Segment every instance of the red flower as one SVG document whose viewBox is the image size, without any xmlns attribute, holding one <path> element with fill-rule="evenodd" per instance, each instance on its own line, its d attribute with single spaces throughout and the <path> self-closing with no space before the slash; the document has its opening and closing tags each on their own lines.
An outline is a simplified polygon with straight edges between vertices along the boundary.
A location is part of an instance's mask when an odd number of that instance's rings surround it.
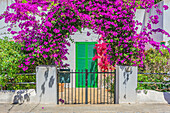
<svg viewBox="0 0 170 113">
<path fill-rule="evenodd" d="M 91 59 L 94 61 L 99 58 L 101 58 L 95 54 L 95 56 Z"/>
</svg>

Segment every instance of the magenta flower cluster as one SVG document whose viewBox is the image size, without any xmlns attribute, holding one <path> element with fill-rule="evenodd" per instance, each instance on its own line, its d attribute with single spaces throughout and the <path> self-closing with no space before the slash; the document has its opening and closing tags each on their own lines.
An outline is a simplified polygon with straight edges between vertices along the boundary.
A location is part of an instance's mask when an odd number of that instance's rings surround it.
<svg viewBox="0 0 170 113">
<path fill-rule="evenodd" d="M 118 64 L 129 64 L 142 66 L 144 57 L 145 46 L 148 42 L 157 49 L 160 50 L 160 43 L 156 42 L 150 37 L 153 32 L 160 32 L 164 34 L 170 36 L 167 32 L 161 29 L 152 29 L 151 24 L 157 24 L 159 17 L 156 15 L 151 16 L 150 20 L 141 33 L 137 34 L 136 30 L 137 30 L 136 24 L 141 25 L 139 22 L 134 20 L 135 13 L 138 6 L 144 7 L 148 12 L 151 7 L 158 8 L 154 4 L 154 0 L 141 0 L 141 4 L 136 4 L 135 0 L 91 0 L 52 0 L 48 1 L 38 0 L 27 0 L 27 3 L 23 3 L 19 0 L 18 0 L 10 6 L 8 6 L 6 11 L 0 16 L 0 20 L 4 18 L 6 23 L 10 22 L 11 26 L 8 30 L 12 34 L 16 34 L 13 38 L 18 41 L 24 44 L 23 50 L 27 51 L 27 58 L 20 66 L 24 70 L 28 70 L 28 65 L 35 64 L 37 62 L 41 65 L 48 65 L 55 64 L 61 67 L 68 66 L 68 64 L 64 64 L 62 60 L 67 60 L 66 54 L 69 54 L 67 47 L 70 46 L 69 39 L 71 40 L 70 36 L 82 28 L 86 28 L 93 29 L 94 33 L 102 35 L 104 40 L 107 45 L 107 50 L 108 60 L 111 65 Z M 11 30 L 13 27 L 13 25 L 18 23 L 20 29 L 18 32 Z M 158 16 L 162 14 L 162 10 L 157 9 Z M 164 8 L 166 10 L 169 8 L 165 5 Z M 90 37 L 90 32 L 86 34 Z M 13 10 L 13 12 L 10 11 Z"/>
</svg>

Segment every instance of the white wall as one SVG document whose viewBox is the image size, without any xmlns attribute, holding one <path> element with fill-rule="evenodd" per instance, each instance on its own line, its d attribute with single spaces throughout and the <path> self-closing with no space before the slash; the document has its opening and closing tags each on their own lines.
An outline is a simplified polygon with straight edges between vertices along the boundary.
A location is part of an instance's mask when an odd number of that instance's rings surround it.
<svg viewBox="0 0 170 113">
<path fill-rule="evenodd" d="M 64 62 L 66 62 L 70 64 L 69 68 L 72 69 L 76 70 L 75 69 L 75 59 L 76 61 L 75 56 L 75 43 L 78 42 L 97 42 L 97 40 L 100 36 L 96 34 L 93 34 L 95 33 L 91 30 L 86 28 L 87 29 L 82 30 L 82 32 L 83 33 L 77 32 L 73 35 L 71 35 L 71 38 L 74 39 L 74 43 L 73 43 L 70 41 L 69 41 L 71 45 L 72 46 L 68 47 L 68 52 L 71 54 L 67 55 L 68 60 Z M 87 32 L 91 33 L 91 35 L 89 36 L 87 36 Z"/>
<path fill-rule="evenodd" d="M 162 15 L 158 15 L 159 17 L 159 23 L 157 24 L 152 24 L 152 28 L 155 29 L 159 28 L 163 29 L 169 33 L 170 33 L 170 0 L 164 0 L 158 3 L 156 4 L 158 4 L 158 8 L 162 11 L 163 11 L 163 14 Z M 143 26 L 141 28 L 140 26 L 137 32 L 139 33 L 144 27 L 145 26 L 147 25 L 149 18 L 152 15 L 157 15 L 156 10 L 157 9 L 153 7 L 148 14 L 147 12 L 146 14 L 145 9 L 137 9 L 137 11 L 135 15 L 136 15 L 136 19 L 134 20 L 139 20 L 137 21 L 142 22 Z M 169 40 L 170 40 L 170 38 L 166 36 L 161 33 L 153 33 L 151 37 L 155 40 L 154 41 L 160 42 L 161 41 L 166 41 L 166 45 L 167 45 Z M 163 10 L 163 5 L 168 5 L 169 9 L 167 10 Z M 146 45 L 146 49 L 150 48 L 152 46 L 150 45 Z"/>
<path fill-rule="evenodd" d="M 164 0 L 164 5 L 168 5 L 169 9 L 165 11 L 164 9 L 163 13 L 163 29 L 167 31 L 169 34 L 170 32 L 170 0 Z M 168 42 L 170 39 L 170 37 L 168 37 L 165 35 L 163 35 L 163 41 L 164 41 Z M 166 45 L 168 44 L 167 42 Z"/>
<path fill-rule="evenodd" d="M 82 30 L 82 33 L 78 32 L 77 32 L 73 35 L 71 35 L 71 38 L 74 39 L 74 43 L 73 43 L 70 41 L 69 41 L 71 45 L 72 46 L 68 47 L 68 51 L 69 55 L 66 55 L 68 59 L 69 60 L 67 60 L 63 63 L 67 63 L 71 66 L 67 67 L 69 68 L 74 71 L 75 71 L 76 67 L 75 63 L 76 61 L 76 57 L 75 53 L 76 55 L 75 50 L 76 52 L 75 47 L 76 47 L 75 43 L 78 42 L 97 42 L 97 38 L 98 40 L 100 36 L 96 34 L 91 30 L 86 28 L 87 29 Z M 71 81 L 69 82 L 73 83 L 71 82 L 75 83 L 75 73 L 74 75 L 70 74 L 70 79 Z M 87 36 L 87 32 L 88 32 L 92 35 L 88 36 Z M 69 85 L 70 88 L 71 84 L 67 84 L 66 85 L 67 88 L 68 86 Z M 75 84 L 73 84 L 73 87 L 75 87 Z M 72 78 L 73 76 L 73 80 Z"/>
<path fill-rule="evenodd" d="M 145 10 L 146 9 L 137 9 L 136 11 L 134 20 L 137 20 L 142 23 L 144 22 Z M 143 26 L 137 25 L 138 28 L 137 33 L 140 33 L 142 30 Z"/>
<path fill-rule="evenodd" d="M 10 25 L 4 22 L 5 20 L 4 19 L 0 20 L 0 21 L 0 38 L 5 37 L 3 36 L 7 36 L 11 38 L 12 38 L 12 35 L 10 34 L 5 34 L 3 33 L 7 33 L 7 28 L 9 28 L 4 26 Z M 12 4 L 13 2 L 14 4 L 14 0 L 0 0 L 0 15 L 3 14 L 4 11 L 6 11 L 6 7 Z M 5 28 L 4 29 L 4 27 L 5 27 Z"/>
<path fill-rule="evenodd" d="M 152 28 L 155 29 L 159 28 L 163 29 L 163 16 L 165 15 L 158 15 L 159 19 L 159 23 L 157 24 L 152 24 Z M 158 42 L 163 41 L 163 34 L 161 33 L 154 33 L 152 36 L 154 40 Z M 156 10 L 156 8 L 152 8 L 150 11 L 149 16 L 153 15 L 157 15 Z M 164 1 L 162 1 L 158 3 L 158 7 L 162 12 L 163 10 L 163 5 Z"/>
</svg>

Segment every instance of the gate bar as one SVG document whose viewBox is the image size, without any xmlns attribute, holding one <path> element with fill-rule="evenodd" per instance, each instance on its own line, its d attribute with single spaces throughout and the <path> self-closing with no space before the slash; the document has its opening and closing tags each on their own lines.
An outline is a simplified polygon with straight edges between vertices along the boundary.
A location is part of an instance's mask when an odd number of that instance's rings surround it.
<svg viewBox="0 0 170 113">
<path fill-rule="evenodd" d="M 82 105 L 83 103 L 83 73 L 82 74 Z M 83 72 L 83 70 L 81 71 Z"/>
<path fill-rule="evenodd" d="M 112 87 L 112 79 L 113 75 L 111 73 L 111 83 L 110 92 L 111 90 L 110 97 L 110 104 L 112 104 L 112 92 L 113 94 L 112 90 L 113 92 Z M 115 76 L 115 75 L 114 74 L 114 76 Z M 115 91 L 115 90 L 114 89 L 114 91 Z"/>
<path fill-rule="evenodd" d="M 79 103 L 80 98 L 80 85 L 79 87 L 80 77 L 78 72 L 78 105 L 80 102 Z M 79 69 L 78 71 L 80 71 Z"/>
<path fill-rule="evenodd" d="M 105 69 L 104 71 L 104 105 L 105 103 Z"/>
<path fill-rule="evenodd" d="M 101 77 L 100 82 L 100 104 L 102 104 L 102 74 L 100 74 L 100 79 Z"/>
<path fill-rule="evenodd" d="M 66 82 L 65 85 L 65 91 L 64 96 L 65 94 L 65 99 L 64 103 L 66 104 L 66 93 L 67 95 L 66 90 Z"/>
<path fill-rule="evenodd" d="M 98 103 L 98 93 L 99 81 L 98 77 L 99 77 L 97 72 L 97 105 Z"/>
<path fill-rule="evenodd" d="M 92 78 L 90 73 L 90 103 L 91 105 L 91 89 L 92 89 L 91 87 L 92 83 L 91 85 L 92 79 L 91 78 Z"/>
<path fill-rule="evenodd" d="M 73 103 L 73 73 L 72 74 L 72 105 Z M 71 71 L 73 72 L 73 70 Z M 70 81 L 71 81 L 71 80 L 70 79 Z"/>
<path fill-rule="evenodd" d="M 96 84 L 95 77 L 95 73 L 93 74 L 94 78 L 93 91 L 93 95 L 94 93 L 93 98 L 93 104 L 95 104 L 95 84 L 96 86 L 95 82 Z"/>
<path fill-rule="evenodd" d="M 109 92 L 108 85 L 108 72 L 107 75 L 107 105 L 108 103 L 108 90 Z"/>
<path fill-rule="evenodd" d="M 87 86 L 88 74 L 88 70 L 86 68 L 86 99 L 85 97 L 86 101 L 85 99 L 85 104 L 88 104 L 88 101 L 87 103 L 88 99 L 88 91 Z"/>
<path fill-rule="evenodd" d="M 57 70 L 57 78 L 56 76 L 57 80 L 56 79 L 57 82 L 57 104 L 59 104 L 59 70 Z"/>
<path fill-rule="evenodd" d="M 115 71 L 114 80 L 114 93 L 115 91 L 114 96 L 114 104 L 119 104 L 119 77 L 116 73 L 116 69 Z"/>
<path fill-rule="evenodd" d="M 76 73 L 75 76 L 75 83 L 74 81 L 75 85 L 75 105 L 76 103 Z M 75 71 L 76 71 L 76 70 L 75 69 Z"/>
<path fill-rule="evenodd" d="M 69 99 L 69 95 L 70 95 L 69 91 L 70 87 L 70 83 L 68 83 L 68 104 L 70 104 Z"/>
</svg>

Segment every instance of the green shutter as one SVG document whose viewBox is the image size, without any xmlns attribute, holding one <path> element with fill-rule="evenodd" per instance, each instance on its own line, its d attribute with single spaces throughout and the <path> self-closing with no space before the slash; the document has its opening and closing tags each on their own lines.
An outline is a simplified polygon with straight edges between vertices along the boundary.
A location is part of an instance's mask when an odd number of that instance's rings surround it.
<svg viewBox="0 0 170 113">
<path fill-rule="evenodd" d="M 98 42 L 76 42 L 76 71 L 83 71 L 81 70 L 85 71 L 85 69 L 88 69 L 88 71 L 93 72 L 97 71 L 97 62 L 92 60 L 93 56 L 94 58 L 95 52 L 95 48 L 94 50 L 95 44 Z M 85 87 L 85 78 L 86 78 L 85 74 L 77 74 L 76 77 L 76 87 L 80 87 Z M 88 74 L 88 87 L 97 87 L 97 74 Z M 82 82 L 83 82 L 83 86 L 82 86 Z M 95 84 L 94 82 L 95 80 Z"/>
</svg>

